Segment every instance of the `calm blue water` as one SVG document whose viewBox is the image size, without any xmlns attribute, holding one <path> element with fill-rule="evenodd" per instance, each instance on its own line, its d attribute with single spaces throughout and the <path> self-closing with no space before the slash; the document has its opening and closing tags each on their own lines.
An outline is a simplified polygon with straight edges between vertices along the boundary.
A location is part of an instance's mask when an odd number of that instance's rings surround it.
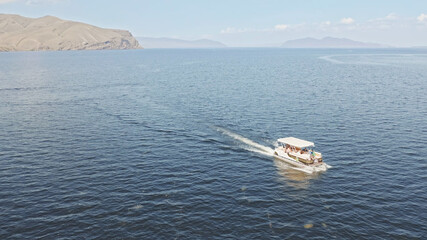
<svg viewBox="0 0 427 240">
<path fill-rule="evenodd" d="M 427 50 L 296 50 L 274 49 L 227 49 L 223 50 L 157 50 L 0 53 L 0 239 L 288 239 L 421 239 L 427 236 Z M 278 137 L 293 136 L 315 142 L 324 159 L 332 168 L 323 174 L 308 175 L 290 168 L 254 146 L 232 138 L 236 133 L 271 149 Z"/>
</svg>

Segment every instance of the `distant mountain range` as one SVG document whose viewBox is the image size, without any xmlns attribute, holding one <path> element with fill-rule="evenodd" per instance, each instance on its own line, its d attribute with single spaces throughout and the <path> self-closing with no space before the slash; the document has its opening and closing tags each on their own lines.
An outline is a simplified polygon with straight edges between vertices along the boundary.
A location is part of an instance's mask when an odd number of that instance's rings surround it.
<svg viewBox="0 0 427 240">
<path fill-rule="evenodd" d="M 79 22 L 63 20 L 52 16 L 48 16 L 37 18 L 29 18 L 11 14 L 0 14 L 0 51 L 31 51 L 54 50 L 87 50 L 110 49 L 137 49 L 142 48 L 141 45 L 145 48 L 223 48 L 228 47 L 221 42 L 205 39 L 195 40 L 191 41 L 171 38 L 133 37 L 129 31 L 112 29 L 106 29 Z M 321 39 L 309 38 L 305 38 L 290 40 L 280 45 L 271 44 L 267 47 L 279 46 L 285 48 L 388 48 L 392 46 L 374 43 L 356 41 L 345 38 L 326 37 Z M 419 46 L 413 48 L 427 48 L 424 46 Z"/>
<path fill-rule="evenodd" d="M 136 39 L 132 36 L 130 32 L 125 30 L 107 29 L 101 28 L 83 23 L 64 20 L 51 16 L 47 16 L 39 18 L 28 18 L 17 15 L 7 14 L 0 14 L 0 51 L 30 51 L 53 50 L 87 50 L 110 49 L 137 49 L 141 47 Z"/>
<path fill-rule="evenodd" d="M 220 42 L 206 39 L 203 39 L 191 41 L 171 38 L 161 38 L 141 37 L 137 37 L 138 40 L 144 48 L 223 48 L 227 47 L 227 46 Z"/>
<path fill-rule="evenodd" d="M 290 40 L 281 45 L 281 47 L 286 48 L 384 48 L 391 47 L 385 45 L 373 43 L 361 42 L 345 38 L 340 38 L 326 37 L 321 39 L 309 38 L 303 38 L 294 40 Z"/>
</svg>

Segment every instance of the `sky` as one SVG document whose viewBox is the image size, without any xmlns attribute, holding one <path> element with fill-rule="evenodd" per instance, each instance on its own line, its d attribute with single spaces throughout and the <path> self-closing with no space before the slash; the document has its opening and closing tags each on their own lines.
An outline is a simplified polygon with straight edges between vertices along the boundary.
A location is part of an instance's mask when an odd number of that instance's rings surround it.
<svg viewBox="0 0 427 240">
<path fill-rule="evenodd" d="M 0 0 L 0 13 L 17 14 L 28 17 L 41 17 L 47 15 L 55 16 L 63 19 L 83 22 L 101 27 L 123 29 L 129 30 L 136 37 L 169 37 L 189 40 L 208 39 L 220 41 L 231 47 L 255 47 L 276 46 L 288 40 L 309 37 L 320 38 L 328 36 L 335 37 L 344 37 L 359 41 L 379 43 L 398 47 L 421 46 L 427 46 L 427 0 L 296 0 L 292 1 L 284 0 L 149 0 L 115 0 L 111 1 L 91 0 Z"/>
</svg>

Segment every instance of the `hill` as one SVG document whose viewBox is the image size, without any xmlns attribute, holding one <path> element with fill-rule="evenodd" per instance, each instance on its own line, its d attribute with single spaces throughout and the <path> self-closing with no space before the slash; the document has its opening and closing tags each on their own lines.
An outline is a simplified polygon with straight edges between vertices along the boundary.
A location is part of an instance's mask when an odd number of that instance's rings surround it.
<svg viewBox="0 0 427 240">
<path fill-rule="evenodd" d="M 9 14 L 0 14 L 0 51 L 30 51 L 53 50 L 89 50 L 112 49 L 136 49 L 141 48 L 138 42 L 129 31 L 110 29 L 106 29 L 83 23 L 64 20 L 51 16 L 47 16 L 39 18 L 30 18 Z"/>
</svg>

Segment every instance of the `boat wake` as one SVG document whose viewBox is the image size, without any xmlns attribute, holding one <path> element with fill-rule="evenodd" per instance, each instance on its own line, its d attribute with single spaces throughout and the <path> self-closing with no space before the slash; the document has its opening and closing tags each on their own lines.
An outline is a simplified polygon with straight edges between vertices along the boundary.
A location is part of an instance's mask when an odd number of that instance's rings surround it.
<svg viewBox="0 0 427 240">
<path fill-rule="evenodd" d="M 220 127 L 216 127 L 218 131 L 243 143 L 247 145 L 247 146 L 242 147 L 247 150 L 269 156 L 274 156 L 274 150 L 271 148 L 257 143 L 253 141 L 238 134 L 232 132 L 226 129 Z"/>
<path fill-rule="evenodd" d="M 243 149 L 263 155 L 267 156 L 274 157 L 274 149 L 260 144 L 253 141 L 238 134 L 221 127 L 215 127 L 217 131 L 218 131 L 228 136 L 245 144 L 245 146 L 243 146 Z M 300 168 L 289 166 L 289 168 L 310 174 L 313 172 L 311 172 Z M 327 169 L 331 168 L 331 166 L 326 164 L 325 164 Z"/>
<path fill-rule="evenodd" d="M 348 56 L 346 55 L 331 55 L 318 57 L 318 59 L 320 59 L 336 64 L 345 64 L 364 65 L 376 65 L 385 66 L 389 65 L 389 64 L 381 62 L 375 62 L 375 59 L 372 57 L 378 56 L 375 54 L 353 54 L 352 57 L 353 57 L 352 61 L 345 61 L 337 60 L 336 57 Z"/>
</svg>

